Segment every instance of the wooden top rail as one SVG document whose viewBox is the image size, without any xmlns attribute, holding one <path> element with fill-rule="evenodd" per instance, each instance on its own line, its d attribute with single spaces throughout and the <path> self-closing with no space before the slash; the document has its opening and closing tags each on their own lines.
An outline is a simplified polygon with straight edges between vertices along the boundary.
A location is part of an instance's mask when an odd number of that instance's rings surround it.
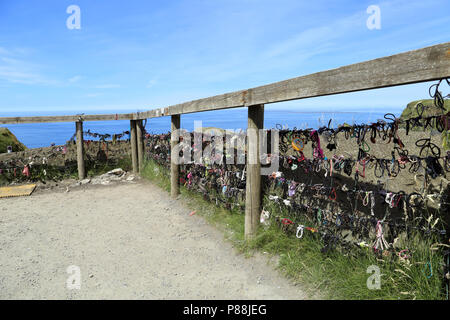
<svg viewBox="0 0 450 320">
<path fill-rule="evenodd" d="M 273 103 L 291 100 L 367 90 L 430 81 L 450 77 L 450 42 L 445 43 L 407 52 L 342 67 L 295 78 L 253 88 L 215 96 L 139 113 L 100 115 L 81 115 L 83 121 L 121 120 L 135 120 L 190 113 Z M 50 116 L 48 117 L 18 117 L 0 118 L 0 124 L 15 123 L 60 122 L 71 121 L 79 121 L 79 116 Z"/>
<path fill-rule="evenodd" d="M 40 123 L 63 122 L 68 122 L 89 121 L 96 121 L 119 120 L 135 120 L 142 119 L 142 113 L 129 113 L 125 114 L 114 114 L 92 115 L 78 115 L 56 116 L 41 116 L 19 117 L 0 117 L 0 124 L 8 124 L 31 123 Z"/>
<path fill-rule="evenodd" d="M 395 55 L 359 63 L 278 82 L 245 90 L 215 96 L 175 105 L 167 108 L 152 110 L 145 113 L 147 118 L 171 115 L 249 106 L 253 105 L 273 103 L 306 98 L 337 94 L 358 91 L 430 81 L 450 77 L 450 42 L 445 43 Z"/>
</svg>

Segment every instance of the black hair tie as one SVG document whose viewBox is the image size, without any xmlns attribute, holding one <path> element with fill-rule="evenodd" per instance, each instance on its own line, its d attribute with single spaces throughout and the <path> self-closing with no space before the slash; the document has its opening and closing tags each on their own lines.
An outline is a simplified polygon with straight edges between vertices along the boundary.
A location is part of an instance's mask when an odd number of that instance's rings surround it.
<svg viewBox="0 0 450 320">
<path fill-rule="evenodd" d="M 427 173 L 434 179 L 438 176 L 442 175 L 443 173 L 443 169 L 439 162 L 437 158 L 429 156 L 425 159 L 427 166 Z"/>
</svg>

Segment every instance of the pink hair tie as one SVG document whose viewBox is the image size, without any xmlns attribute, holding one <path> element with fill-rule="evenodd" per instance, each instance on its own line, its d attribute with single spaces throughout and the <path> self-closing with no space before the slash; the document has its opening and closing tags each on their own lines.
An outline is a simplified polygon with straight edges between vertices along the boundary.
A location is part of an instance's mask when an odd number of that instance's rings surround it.
<svg viewBox="0 0 450 320">
<path fill-rule="evenodd" d="M 26 165 L 23 170 L 22 173 L 24 175 L 28 177 L 30 177 L 30 171 L 28 165 Z"/>
<path fill-rule="evenodd" d="M 403 249 L 405 250 L 401 250 L 398 254 L 399 257 L 403 259 L 409 259 L 410 257 L 410 255 L 405 254 L 405 252 L 409 252 L 409 250 L 407 249 Z"/>
<path fill-rule="evenodd" d="M 316 130 L 313 130 L 310 135 L 313 140 L 316 144 L 315 148 L 314 146 L 313 155 L 316 158 L 324 159 L 324 154 L 320 144 L 320 138 Z"/>
</svg>

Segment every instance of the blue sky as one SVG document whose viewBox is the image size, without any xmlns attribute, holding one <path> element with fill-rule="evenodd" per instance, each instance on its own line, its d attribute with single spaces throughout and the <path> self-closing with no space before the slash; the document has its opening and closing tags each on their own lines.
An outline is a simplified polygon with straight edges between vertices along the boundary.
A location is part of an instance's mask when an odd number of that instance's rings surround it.
<svg viewBox="0 0 450 320">
<path fill-rule="evenodd" d="M 92 110 L 117 110 L 142 111 L 232 91 L 249 88 L 281 80 L 450 41 L 450 2 L 446 0 L 333 1 L 269 0 L 205 0 L 174 1 L 58 0 L 48 1 L 0 0 L 0 112 L 15 111 L 74 113 Z M 267 108 L 306 110 L 366 110 L 370 108 L 402 108 L 409 101 L 427 97 L 429 83 L 405 86 L 275 104 Z M 81 8 L 81 30 L 70 30 L 66 27 L 67 7 L 74 4 Z M 378 5 L 381 10 L 381 30 L 370 30 L 365 26 L 369 14 L 365 11 L 369 5 Z"/>
</svg>

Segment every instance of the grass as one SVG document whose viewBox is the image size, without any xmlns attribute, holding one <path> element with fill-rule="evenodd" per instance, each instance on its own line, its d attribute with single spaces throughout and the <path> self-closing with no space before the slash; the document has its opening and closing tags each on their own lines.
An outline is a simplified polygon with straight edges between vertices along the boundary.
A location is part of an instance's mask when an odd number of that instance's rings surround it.
<svg viewBox="0 0 450 320">
<path fill-rule="evenodd" d="M 256 237 L 249 241 L 244 241 L 244 215 L 239 209 L 228 210 L 204 200 L 202 195 L 181 187 L 181 194 L 191 208 L 199 215 L 203 216 L 208 222 L 222 230 L 226 238 L 243 254 L 250 256 L 256 252 L 264 252 L 279 258 L 279 270 L 294 282 L 301 284 L 301 288 L 311 297 L 326 299 L 384 299 L 388 300 L 407 299 L 424 299 L 428 300 L 445 299 L 446 294 L 441 280 L 443 256 L 438 250 L 429 250 L 437 241 L 432 238 L 424 238 L 419 234 L 412 236 L 408 243 L 404 243 L 404 247 L 413 249 L 410 260 L 401 261 L 397 256 L 378 258 L 367 248 L 356 248 L 349 252 L 331 251 L 325 254 L 321 252 L 323 244 L 317 233 L 311 233 L 305 230 L 303 238 L 298 239 L 293 235 L 285 232 L 273 222 L 266 228 L 260 227 Z M 142 175 L 156 184 L 166 191 L 170 192 L 170 178 L 168 170 L 150 160 L 145 165 Z M 381 290 L 368 290 L 367 281 L 371 274 L 366 271 L 370 265 L 378 266 L 381 274 Z M 282 217 L 287 217 L 288 213 L 283 211 L 279 207 L 275 207 L 265 199 L 264 204 L 265 209 Z M 433 275 L 427 279 L 428 269 L 427 262 L 431 263 Z"/>
<path fill-rule="evenodd" d="M 418 116 L 417 112 L 416 107 L 418 103 L 421 103 L 426 107 L 423 115 L 424 117 L 434 115 L 441 114 L 442 111 L 437 107 L 434 106 L 434 101 L 431 99 L 424 99 L 422 100 L 418 100 L 410 102 L 403 111 L 401 115 L 402 120 L 403 119 L 407 119 L 411 118 L 416 117 Z M 450 99 L 445 99 L 444 102 L 444 107 L 446 111 L 444 112 L 449 112 L 450 110 Z"/>
<path fill-rule="evenodd" d="M 14 135 L 14 134 L 4 127 L 0 127 L 0 153 L 6 153 L 8 148 L 6 147 L 11 146 L 13 152 L 22 151 L 27 149 Z"/>
<path fill-rule="evenodd" d="M 86 167 L 88 177 L 93 177 L 107 172 L 116 168 L 120 168 L 124 170 L 125 171 L 131 171 L 132 169 L 132 162 L 130 157 L 126 157 L 124 158 L 118 159 L 117 162 L 112 162 L 114 163 L 109 162 L 97 163 L 95 161 L 92 163 L 87 164 L 87 169 Z"/>
<path fill-rule="evenodd" d="M 442 110 L 435 106 L 433 99 L 424 99 L 410 102 L 402 112 L 400 118 L 405 120 L 419 116 L 416 106 L 420 103 L 425 106 L 423 113 L 423 117 L 426 117 L 440 114 L 450 112 L 450 99 L 444 99 L 444 105 L 445 111 Z M 441 134 L 442 147 L 444 151 L 450 150 L 450 130 L 444 130 Z M 410 130 L 417 131 L 421 131 L 424 129 L 421 127 L 415 127 Z M 436 125 L 432 124 L 433 125 L 429 128 L 436 129 Z M 401 127 L 405 127 L 402 124 Z"/>
</svg>

